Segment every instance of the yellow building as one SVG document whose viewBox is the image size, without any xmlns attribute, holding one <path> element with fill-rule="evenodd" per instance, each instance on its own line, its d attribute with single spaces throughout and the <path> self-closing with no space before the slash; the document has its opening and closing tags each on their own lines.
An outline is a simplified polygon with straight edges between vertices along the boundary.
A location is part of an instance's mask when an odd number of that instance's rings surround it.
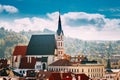
<svg viewBox="0 0 120 80">
<path fill-rule="evenodd" d="M 98 78 L 103 77 L 104 73 L 104 66 L 102 64 L 92 63 L 88 62 L 90 63 L 80 64 L 82 63 L 73 63 L 65 59 L 60 59 L 62 60 L 59 60 L 49 65 L 48 68 L 49 71 L 58 71 L 62 72 L 60 71 L 65 72 L 80 73 L 84 73 L 85 74 L 91 78 Z"/>
</svg>

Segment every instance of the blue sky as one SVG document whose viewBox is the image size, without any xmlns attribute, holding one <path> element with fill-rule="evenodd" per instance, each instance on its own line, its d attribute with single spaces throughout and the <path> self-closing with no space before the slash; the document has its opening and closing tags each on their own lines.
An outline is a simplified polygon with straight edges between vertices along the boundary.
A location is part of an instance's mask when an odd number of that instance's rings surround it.
<svg viewBox="0 0 120 80">
<path fill-rule="evenodd" d="M 106 17 L 111 18 L 120 18 L 120 14 L 119 16 L 120 10 L 120 0 L 0 0 L 0 4 L 5 5 L 10 5 L 14 6 L 19 9 L 19 13 L 16 14 L 20 14 L 18 15 L 22 17 L 23 16 L 39 16 L 43 15 L 47 13 L 50 13 L 55 12 L 61 10 L 59 11 L 63 14 L 67 12 L 80 12 L 95 13 L 100 13 L 105 15 Z"/>
<path fill-rule="evenodd" d="M 73 37 L 85 40 L 120 40 L 120 36 L 117 34 L 120 34 L 119 29 L 120 31 L 120 0 L 0 0 L 0 26 L 2 26 L 8 29 L 11 29 L 15 31 L 28 30 L 42 30 L 46 28 L 56 31 L 57 22 L 58 18 L 58 11 L 60 10 L 62 21 L 63 28 L 66 35 L 67 36 Z M 75 35 L 78 34 L 80 35 Z M 11 23 L 12 21 L 12 25 Z"/>
</svg>

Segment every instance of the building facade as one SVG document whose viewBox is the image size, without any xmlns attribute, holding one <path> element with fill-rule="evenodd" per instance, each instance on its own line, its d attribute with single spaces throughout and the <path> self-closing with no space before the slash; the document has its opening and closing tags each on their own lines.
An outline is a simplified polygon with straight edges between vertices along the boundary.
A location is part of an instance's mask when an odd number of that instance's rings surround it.
<svg viewBox="0 0 120 80">
<path fill-rule="evenodd" d="M 51 71 L 66 72 L 68 72 L 77 73 L 75 74 L 79 73 L 83 73 L 90 77 L 91 78 L 99 78 L 104 76 L 104 66 L 101 64 L 89 64 L 91 63 L 87 64 L 89 63 L 85 64 L 82 64 L 78 63 L 74 64 L 68 61 L 63 59 L 64 60 L 59 60 L 49 65 L 48 66 L 48 70 Z"/>
</svg>

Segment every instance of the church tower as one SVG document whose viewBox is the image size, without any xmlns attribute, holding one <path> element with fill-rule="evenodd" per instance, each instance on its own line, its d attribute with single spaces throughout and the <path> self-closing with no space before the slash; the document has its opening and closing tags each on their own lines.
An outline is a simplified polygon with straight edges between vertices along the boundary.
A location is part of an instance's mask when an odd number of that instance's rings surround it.
<svg viewBox="0 0 120 80">
<path fill-rule="evenodd" d="M 57 47 L 56 54 L 58 59 L 62 59 L 64 55 L 64 34 L 62 28 L 61 20 L 60 13 L 59 14 L 58 27 L 56 34 L 56 41 Z"/>
</svg>

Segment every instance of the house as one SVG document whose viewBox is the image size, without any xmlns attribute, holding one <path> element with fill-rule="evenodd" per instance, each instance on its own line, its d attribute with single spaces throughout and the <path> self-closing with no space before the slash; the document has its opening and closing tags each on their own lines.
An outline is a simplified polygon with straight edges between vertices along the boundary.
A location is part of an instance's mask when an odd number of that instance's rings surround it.
<svg viewBox="0 0 120 80">
<path fill-rule="evenodd" d="M 43 70 L 47 69 L 47 66 L 56 60 L 61 59 L 63 58 L 65 53 L 64 52 L 64 38 L 63 38 L 64 36 L 62 28 L 60 15 L 59 14 L 58 27 L 56 34 L 46 34 L 36 35 L 32 35 L 29 43 L 27 46 L 23 46 L 19 45 L 15 47 L 13 54 L 12 61 L 12 65 L 16 70 L 18 72 L 21 74 L 22 74 L 26 75 L 26 71 L 29 70 Z"/>
<path fill-rule="evenodd" d="M 18 69 L 20 64 L 21 58 L 25 56 L 26 54 L 27 46 L 22 46 L 18 45 L 20 46 L 16 46 L 13 53 L 12 58 L 12 65 L 13 67 Z"/>
<path fill-rule="evenodd" d="M 96 78 L 103 77 L 104 73 L 104 65 L 96 63 L 97 62 L 87 61 L 85 62 L 84 60 L 84 63 L 80 63 L 83 61 L 79 62 L 74 62 L 74 63 L 68 60 L 64 59 L 59 59 L 61 60 L 58 60 L 49 65 L 48 66 L 48 71 L 52 71 L 55 72 L 53 71 L 60 72 L 69 72 L 77 74 L 82 73 L 83 75 L 83 73 L 90 77 L 91 78 Z"/>
<path fill-rule="evenodd" d="M 55 36 L 53 35 L 32 35 L 31 39 L 27 47 L 25 46 L 17 46 L 14 51 L 13 56 L 13 67 L 17 69 L 15 70 L 20 73 L 21 74 L 22 74 L 26 75 L 26 71 L 29 70 L 43 70 L 47 68 L 48 63 L 49 63 L 53 62 L 53 57 L 55 52 L 56 46 Z M 50 60 L 51 58 L 52 60 Z"/>
</svg>

